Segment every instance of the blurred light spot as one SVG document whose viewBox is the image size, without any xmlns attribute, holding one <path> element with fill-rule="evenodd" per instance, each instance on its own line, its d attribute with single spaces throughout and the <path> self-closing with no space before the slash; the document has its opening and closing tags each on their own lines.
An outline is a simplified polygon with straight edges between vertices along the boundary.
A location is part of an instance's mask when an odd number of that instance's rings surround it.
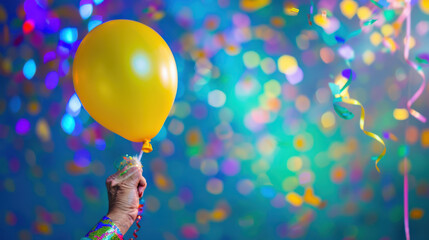
<svg viewBox="0 0 429 240">
<path fill-rule="evenodd" d="M 335 56 L 335 55 L 331 48 L 327 47 L 322 47 L 320 51 L 320 56 L 323 62 L 327 64 L 331 63 L 334 60 Z"/>
<path fill-rule="evenodd" d="M 279 82 L 273 79 L 264 84 L 264 90 L 267 94 L 268 96 L 273 97 L 278 97 L 280 95 L 281 91 L 281 86 Z"/>
<path fill-rule="evenodd" d="M 275 150 L 277 145 L 277 141 L 271 135 L 267 135 L 260 138 L 257 143 L 257 148 L 259 152 L 263 155 L 268 156 L 272 155 Z"/>
<path fill-rule="evenodd" d="M 426 129 L 422 131 L 421 138 L 421 143 L 422 147 L 427 148 L 429 148 L 429 129 Z"/>
<path fill-rule="evenodd" d="M 76 41 L 78 36 L 78 32 L 76 28 L 65 28 L 60 31 L 60 39 L 64 42 L 71 44 L 75 42 Z"/>
<path fill-rule="evenodd" d="M 258 54 L 259 53 L 257 53 L 253 51 L 249 51 L 243 54 L 243 61 L 245 66 L 249 69 L 250 69 L 254 68 L 258 66 L 260 62 L 260 58 Z"/>
<path fill-rule="evenodd" d="M 182 234 L 184 238 L 189 239 L 198 239 L 199 235 L 198 229 L 193 225 L 189 224 L 182 226 L 181 230 L 181 234 Z"/>
<path fill-rule="evenodd" d="M 303 163 L 301 159 L 302 158 L 296 157 L 298 156 L 293 156 L 287 160 L 287 167 L 290 171 L 295 172 L 299 171 L 302 167 Z"/>
<path fill-rule="evenodd" d="M 217 160 L 209 159 L 205 159 L 207 160 L 203 160 L 201 164 L 200 169 L 202 173 L 208 176 L 213 176 L 217 174 L 218 172 L 218 165 L 216 161 Z"/>
<path fill-rule="evenodd" d="M 262 60 L 260 64 L 261 65 L 261 69 L 263 70 L 265 74 L 271 74 L 275 72 L 276 68 L 276 64 L 274 60 L 272 58 L 268 57 Z"/>
<path fill-rule="evenodd" d="M 90 17 L 92 15 L 93 9 L 93 5 L 91 4 L 84 4 L 80 6 L 79 9 L 80 17 L 81 15 L 82 19 L 86 19 Z"/>
<path fill-rule="evenodd" d="M 373 32 L 370 37 L 370 39 L 371 43 L 375 46 L 377 46 L 382 42 L 383 38 L 381 34 L 377 32 Z"/>
<path fill-rule="evenodd" d="M 214 106 L 212 107 L 217 107 L 217 108 L 221 107 L 225 104 L 226 100 L 226 96 L 222 91 L 218 90 L 214 90 L 210 92 L 209 91 L 208 97 L 208 101 L 209 105 Z"/>
<path fill-rule="evenodd" d="M 22 27 L 23 31 L 24 34 L 28 34 L 32 32 L 34 30 L 35 24 L 33 20 L 31 19 L 25 21 Z"/>
<path fill-rule="evenodd" d="M 169 124 L 168 127 L 169 132 L 170 132 L 175 135 L 179 135 L 183 133 L 184 129 L 184 125 L 182 121 L 176 119 L 172 119 Z"/>
<path fill-rule="evenodd" d="M 349 45 L 344 45 L 339 48 L 338 52 L 340 56 L 347 60 L 353 60 L 355 56 L 354 51 Z"/>
<path fill-rule="evenodd" d="M 330 22 L 329 19 L 321 14 L 316 14 L 313 19 L 315 24 L 320 26 L 320 27 L 324 28 L 328 27 Z"/>
<path fill-rule="evenodd" d="M 226 159 L 226 160 L 222 162 L 221 167 L 222 172 L 226 175 L 229 176 L 233 176 L 239 173 L 240 171 L 240 162 L 234 159 Z"/>
<path fill-rule="evenodd" d="M 364 21 L 369 19 L 371 17 L 372 13 L 372 12 L 368 7 L 364 6 L 360 7 L 357 11 L 357 16 L 358 16 L 360 20 Z"/>
<path fill-rule="evenodd" d="M 342 167 L 334 167 L 331 171 L 331 178 L 332 182 L 336 183 L 340 183 L 344 181 L 346 174 L 346 172 L 344 168 Z"/>
<path fill-rule="evenodd" d="M 25 135 L 30 129 L 30 122 L 26 119 L 22 118 L 18 120 L 15 127 L 16 133 L 20 135 Z"/>
<path fill-rule="evenodd" d="M 362 58 L 363 56 L 363 60 L 366 65 L 370 65 L 374 62 L 375 58 L 375 56 L 373 52 L 369 50 L 367 50 L 363 53 Z"/>
<path fill-rule="evenodd" d="M 293 142 L 294 148 L 298 151 L 303 151 L 301 152 L 307 151 L 311 149 L 313 145 L 313 136 L 307 133 L 303 133 L 305 134 L 296 135 L 294 138 Z"/>
<path fill-rule="evenodd" d="M 152 196 L 148 195 L 150 196 L 145 196 L 145 203 L 147 210 L 151 212 L 155 212 L 159 210 L 160 206 L 160 202 L 159 201 L 156 197 Z"/>
<path fill-rule="evenodd" d="M 34 60 L 32 59 L 30 59 L 24 64 L 23 71 L 24 76 L 29 80 L 32 79 L 36 72 L 36 65 Z"/>
<path fill-rule="evenodd" d="M 389 37 L 390 36 L 394 33 L 394 29 L 392 25 L 388 24 L 386 24 L 381 27 L 381 32 L 385 37 Z"/>
<path fill-rule="evenodd" d="M 62 119 L 61 122 L 62 129 L 68 134 L 71 134 L 73 131 L 75 127 L 75 121 L 73 117 L 68 114 L 65 114 Z"/>
<path fill-rule="evenodd" d="M 335 118 L 334 114 L 330 111 L 326 111 L 321 117 L 321 123 L 323 128 L 332 128 L 335 124 Z"/>
<path fill-rule="evenodd" d="M 340 4 L 340 9 L 343 15 L 348 18 L 351 19 L 356 13 L 358 6 L 358 5 L 355 1 L 351 0 L 343 0 Z"/>
<path fill-rule="evenodd" d="M 415 38 L 414 39 L 411 35 L 408 40 L 409 42 L 409 49 L 410 49 L 414 48 L 416 43 Z M 406 45 L 407 39 L 408 38 L 404 38 L 404 45 Z"/>
<path fill-rule="evenodd" d="M 298 177 L 292 176 L 291 177 L 287 177 L 287 178 L 283 180 L 282 185 L 283 190 L 287 192 L 293 191 L 294 190 L 298 187 L 299 183 L 299 182 L 297 178 Z"/>
<path fill-rule="evenodd" d="M 146 56 L 145 56 L 141 53 L 136 53 L 132 58 L 132 65 L 133 69 L 137 75 L 142 76 L 144 76 L 149 73 L 150 69 L 150 63 Z"/>
<path fill-rule="evenodd" d="M 68 104 L 66 109 L 67 113 L 74 117 L 78 116 L 81 110 L 82 105 L 76 93 L 74 93 L 69 100 Z"/>
<path fill-rule="evenodd" d="M 429 30 L 429 22 L 425 21 L 420 21 L 416 26 L 416 32 L 421 36 L 425 35 Z"/>
<path fill-rule="evenodd" d="M 302 95 L 301 95 L 296 98 L 295 105 L 298 111 L 302 113 L 307 111 L 309 109 L 310 105 L 310 101 L 306 96 Z"/>
<path fill-rule="evenodd" d="M 314 178 L 314 174 L 311 172 L 309 171 L 305 171 L 300 174 L 299 175 L 299 183 L 302 185 L 312 183 L 312 182 Z"/>
<path fill-rule="evenodd" d="M 96 5 L 102 4 L 101 3 L 105 0 L 93 0 L 93 1 L 95 4 Z"/>
<path fill-rule="evenodd" d="M 211 178 L 211 179 L 207 181 L 206 186 L 207 191 L 212 194 L 217 195 L 223 192 L 223 182 L 219 179 L 215 178 Z"/>
<path fill-rule="evenodd" d="M 421 219 L 424 215 L 424 210 L 420 208 L 413 208 L 410 212 L 410 218 L 416 220 L 417 220 Z"/>
<path fill-rule="evenodd" d="M 298 67 L 296 71 L 292 74 L 286 74 L 286 78 L 290 84 L 295 85 L 302 81 L 303 79 L 303 73 L 302 69 Z"/>
<path fill-rule="evenodd" d="M 274 191 L 273 187 L 269 186 L 263 186 L 260 188 L 260 192 L 263 197 L 271 199 L 276 195 L 275 189 Z"/>
<path fill-rule="evenodd" d="M 287 194 L 285 198 L 287 202 L 288 202 L 292 205 L 296 207 L 297 207 L 301 206 L 303 202 L 303 198 L 301 196 L 294 192 L 291 192 Z"/>
<path fill-rule="evenodd" d="M 290 74 L 294 74 L 298 69 L 298 65 L 296 60 L 293 56 L 287 55 L 282 55 L 278 60 L 278 68 L 280 72 L 290 75 Z"/>
<path fill-rule="evenodd" d="M 40 118 L 36 124 L 36 133 L 40 140 L 44 142 L 50 141 L 51 137 L 51 134 L 49 126 L 46 120 L 42 118 L 41 120 Z"/>
<path fill-rule="evenodd" d="M 408 119 L 409 115 L 408 110 L 404 108 L 396 108 L 395 110 L 394 108 L 393 115 L 396 120 L 404 120 Z"/>
<path fill-rule="evenodd" d="M 103 22 L 102 21 L 101 19 L 96 19 L 95 18 L 91 19 L 88 23 L 88 32 L 92 30 Z"/>
<path fill-rule="evenodd" d="M 95 141 L 95 145 L 98 150 L 105 150 L 106 146 L 105 140 L 103 139 L 96 139 Z"/>
<path fill-rule="evenodd" d="M 81 149 L 76 152 L 74 156 L 74 163 L 78 166 L 83 168 L 84 167 L 88 167 L 91 162 L 91 156 L 89 151 L 85 149 Z"/>
<path fill-rule="evenodd" d="M 45 84 L 46 88 L 51 90 L 55 88 L 57 86 L 59 79 L 58 73 L 56 71 L 52 71 L 47 74 L 45 80 Z"/>
<path fill-rule="evenodd" d="M 38 233 L 44 235 L 49 235 L 53 232 L 52 231 L 51 225 L 45 222 L 36 222 L 34 226 L 36 233 Z"/>
<path fill-rule="evenodd" d="M 250 180 L 246 179 L 243 179 L 239 181 L 236 186 L 238 192 L 243 195 L 247 195 L 251 193 L 252 192 L 254 188 L 254 184 Z"/>
<path fill-rule="evenodd" d="M 13 212 L 7 211 L 5 215 L 5 221 L 8 225 L 12 226 L 16 225 L 17 221 L 17 217 L 16 216 Z"/>
<path fill-rule="evenodd" d="M 407 143 L 411 144 L 415 144 L 418 140 L 419 135 L 419 131 L 417 127 L 413 126 L 408 126 L 406 129 L 405 138 Z"/>
</svg>

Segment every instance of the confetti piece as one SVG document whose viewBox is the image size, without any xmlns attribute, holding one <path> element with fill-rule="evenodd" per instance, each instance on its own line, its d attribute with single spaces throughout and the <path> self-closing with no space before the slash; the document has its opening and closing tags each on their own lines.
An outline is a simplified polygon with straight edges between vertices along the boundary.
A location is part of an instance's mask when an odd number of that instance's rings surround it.
<svg viewBox="0 0 429 240">
<path fill-rule="evenodd" d="M 297 13 L 299 12 L 299 9 L 295 8 L 290 8 L 289 11 Z"/>
<path fill-rule="evenodd" d="M 416 58 L 416 61 L 420 64 L 429 64 L 429 54 L 427 53 L 421 53 L 423 54 L 419 54 Z"/>
<path fill-rule="evenodd" d="M 389 139 L 396 142 L 398 141 L 398 138 L 394 134 L 390 132 L 385 131 L 383 132 L 383 136 L 385 139 Z"/>
<path fill-rule="evenodd" d="M 345 39 L 341 37 L 337 36 L 335 36 L 336 41 L 339 43 L 345 43 Z"/>
<path fill-rule="evenodd" d="M 367 21 L 362 25 L 367 26 L 368 26 L 373 24 L 378 20 L 374 19 L 370 19 L 372 20 Z"/>
<path fill-rule="evenodd" d="M 291 192 L 287 194 L 285 198 L 286 198 L 286 202 L 287 201 L 292 205 L 296 207 L 297 207 L 301 206 L 303 202 L 303 198 L 301 196 L 294 192 Z"/>
<path fill-rule="evenodd" d="M 312 188 L 306 188 L 303 198 L 305 203 L 316 207 L 320 207 L 320 206 L 322 202 L 320 198 L 314 195 L 314 192 Z"/>
</svg>

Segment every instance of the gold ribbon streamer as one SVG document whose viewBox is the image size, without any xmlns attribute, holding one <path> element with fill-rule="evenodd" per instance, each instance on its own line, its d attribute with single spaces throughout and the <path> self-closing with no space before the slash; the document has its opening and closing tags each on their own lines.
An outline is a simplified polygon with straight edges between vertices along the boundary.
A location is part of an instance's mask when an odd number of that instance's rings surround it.
<svg viewBox="0 0 429 240">
<path fill-rule="evenodd" d="M 353 105 L 359 106 L 361 107 L 360 124 L 360 129 L 368 136 L 374 139 L 383 145 L 384 148 L 382 152 L 377 158 L 375 161 L 375 166 L 378 172 L 380 172 L 380 171 L 377 165 L 378 163 L 385 154 L 386 152 L 386 147 L 384 142 L 381 137 L 378 136 L 378 135 L 371 132 L 364 130 L 365 116 L 365 112 L 364 108 L 360 102 L 354 99 L 347 98 L 341 97 L 342 102 Z"/>
</svg>

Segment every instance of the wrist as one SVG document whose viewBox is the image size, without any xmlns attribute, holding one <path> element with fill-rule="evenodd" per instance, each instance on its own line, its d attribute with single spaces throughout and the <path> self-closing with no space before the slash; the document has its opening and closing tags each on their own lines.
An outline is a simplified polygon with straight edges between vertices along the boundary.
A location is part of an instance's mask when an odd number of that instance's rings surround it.
<svg viewBox="0 0 429 240">
<path fill-rule="evenodd" d="M 133 224 L 134 220 L 132 217 L 127 214 L 123 214 L 115 212 L 109 212 L 106 216 L 111 219 L 113 223 L 117 226 L 123 235 L 125 235 L 125 234 L 131 226 Z"/>
</svg>

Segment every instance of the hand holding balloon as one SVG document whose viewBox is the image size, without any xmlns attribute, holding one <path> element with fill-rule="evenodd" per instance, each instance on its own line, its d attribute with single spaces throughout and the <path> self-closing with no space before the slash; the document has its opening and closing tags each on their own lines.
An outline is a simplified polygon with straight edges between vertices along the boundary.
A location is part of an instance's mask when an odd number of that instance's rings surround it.
<svg viewBox="0 0 429 240">
<path fill-rule="evenodd" d="M 142 168 L 134 166 L 126 166 L 126 167 L 107 178 L 106 184 L 109 202 L 109 211 L 107 215 L 119 228 L 122 233 L 126 233 L 137 217 L 139 204 L 139 200 L 142 196 L 147 185 L 146 180 L 142 175 Z"/>
</svg>

